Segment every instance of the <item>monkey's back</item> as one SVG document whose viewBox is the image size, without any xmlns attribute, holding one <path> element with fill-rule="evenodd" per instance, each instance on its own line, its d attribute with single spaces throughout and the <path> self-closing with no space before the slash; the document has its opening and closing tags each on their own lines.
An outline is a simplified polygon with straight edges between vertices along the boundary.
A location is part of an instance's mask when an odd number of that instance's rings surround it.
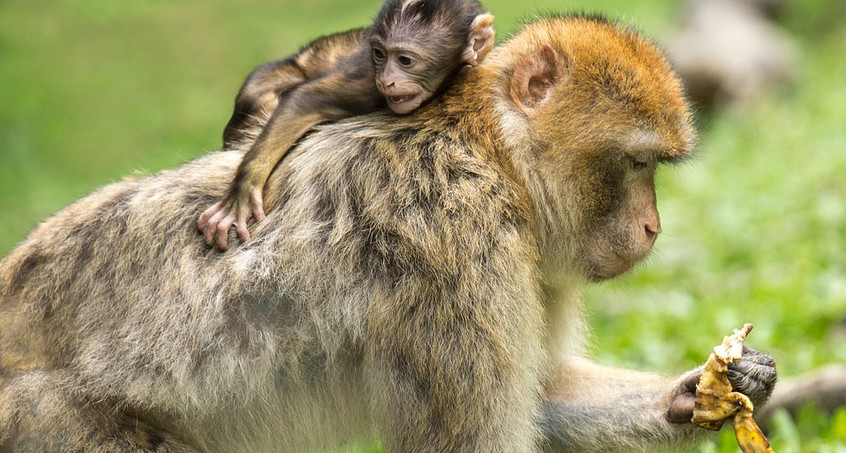
<svg viewBox="0 0 846 453">
<path fill-rule="evenodd" d="M 490 251 L 506 242 L 519 242 L 524 222 L 516 212 L 513 188 L 493 169 L 456 143 L 427 143 L 428 137 L 403 147 L 389 146 L 403 130 L 375 130 L 360 122 L 326 126 L 302 144 L 308 151 L 293 153 L 272 178 L 268 219 L 255 227 L 253 240 L 223 253 L 206 248 L 194 224 L 201 208 L 216 198 L 232 174 L 242 154 L 234 151 L 210 154 L 173 170 L 105 186 L 46 220 L 0 264 L 0 386 L 10 386 L 15 378 L 40 369 L 58 374 L 70 393 L 109 402 L 180 431 L 186 438 L 205 439 L 207 450 L 227 449 L 226 443 L 263 447 L 262 441 L 306 446 L 332 441 L 325 428 L 330 425 L 342 440 L 369 429 L 364 378 L 381 314 L 397 309 L 386 300 L 435 301 L 464 284 L 469 275 L 506 269 L 510 258 Z M 519 286 L 520 274 L 493 280 L 487 289 L 491 294 Z M 299 420 L 298 426 L 285 429 L 285 439 L 273 438 L 274 427 L 267 420 Z M 514 253 L 534 254 L 532 246 Z"/>
<path fill-rule="evenodd" d="M 324 428 L 311 434 L 309 427 L 327 425 L 325 407 L 336 407 L 332 425 L 341 437 L 350 437 L 351 425 L 367 424 L 366 404 L 354 401 L 362 386 L 352 371 L 342 380 L 321 374 L 321 369 L 339 369 L 360 360 L 360 348 L 339 353 L 341 332 L 351 330 L 337 312 L 339 303 L 319 296 L 327 287 L 310 287 L 296 273 L 318 273 L 319 263 L 295 264 L 298 237 L 291 237 L 290 251 L 244 246 L 224 254 L 205 248 L 194 224 L 199 209 L 237 166 L 239 152 L 227 152 L 208 155 L 177 169 L 139 179 L 123 181 L 100 189 L 46 220 L 0 264 L 0 386 L 12 385 L 17 376 L 43 369 L 60 375 L 69 392 L 112 402 L 171 427 L 182 425 L 186 435 L 206 439 L 205 448 L 217 450 L 208 426 L 216 426 L 220 442 L 260 447 L 271 429 L 265 420 L 300 420 L 299 429 L 285 429 L 286 445 L 307 445 L 330 441 Z M 305 375 L 314 377 L 314 389 L 301 389 Z M 305 392 L 310 398 L 292 398 Z"/>
</svg>

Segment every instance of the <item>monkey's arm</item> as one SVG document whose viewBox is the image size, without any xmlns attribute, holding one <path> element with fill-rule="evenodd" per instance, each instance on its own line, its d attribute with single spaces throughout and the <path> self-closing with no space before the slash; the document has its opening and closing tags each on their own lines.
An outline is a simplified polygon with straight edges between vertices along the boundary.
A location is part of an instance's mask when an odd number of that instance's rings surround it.
<svg viewBox="0 0 846 453">
<path fill-rule="evenodd" d="M 359 28 L 319 38 L 307 45 L 297 53 L 287 58 L 262 64 L 251 73 L 244 82 L 235 100 L 234 111 L 223 132 L 223 149 L 232 149 L 255 135 L 260 128 L 264 126 L 284 95 L 301 84 L 325 75 L 337 67 L 340 61 L 359 51 L 365 44 L 364 39 L 367 29 Z"/>
<path fill-rule="evenodd" d="M 220 250 L 228 249 L 228 231 L 234 224 L 241 241 L 247 241 L 250 237 L 246 222 L 253 216 L 258 221 L 264 220 L 263 192 L 267 179 L 276 166 L 303 135 L 318 124 L 376 110 L 382 106 L 383 100 L 373 81 L 374 76 L 372 65 L 368 63 L 369 51 L 360 51 L 360 55 L 354 58 L 338 70 L 299 86 L 282 100 L 251 149 L 246 153 L 227 192 L 222 199 L 206 210 L 198 220 L 198 227 L 204 234 L 206 245 L 216 244 Z"/>
<path fill-rule="evenodd" d="M 236 97 L 234 111 L 223 132 L 223 149 L 232 149 L 249 138 L 251 131 L 255 131 L 264 126 L 267 119 L 279 104 L 279 97 L 307 80 L 305 74 L 296 62 L 296 57 L 266 63 L 260 66 L 249 75 Z"/>
<path fill-rule="evenodd" d="M 668 377 L 650 373 L 602 366 L 583 359 L 574 359 L 559 366 L 547 387 L 547 400 L 545 404 L 543 428 L 547 444 L 546 451 L 614 451 L 622 449 L 653 449 L 657 438 L 667 447 L 688 444 L 707 432 L 691 424 L 696 384 L 702 372 L 701 367 L 677 377 Z M 733 364 L 728 375 L 733 387 L 751 398 L 756 406 L 762 405 L 772 392 L 776 378 L 775 366 L 771 357 L 747 348 L 744 352 L 744 359 Z"/>
</svg>

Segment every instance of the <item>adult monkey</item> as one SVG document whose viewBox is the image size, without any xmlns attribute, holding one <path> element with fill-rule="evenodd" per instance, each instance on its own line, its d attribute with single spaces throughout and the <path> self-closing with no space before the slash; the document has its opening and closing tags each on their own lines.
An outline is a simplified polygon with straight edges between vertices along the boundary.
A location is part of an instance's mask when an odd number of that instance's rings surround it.
<svg viewBox="0 0 846 453">
<path fill-rule="evenodd" d="M 307 451 L 335 448 L 376 433 L 390 452 L 533 452 L 548 449 L 594 451 L 679 445 L 703 432 L 690 425 L 692 373 L 670 379 L 636 372 L 613 372 L 578 358 L 582 324 L 577 293 L 582 283 L 615 277 L 647 254 L 659 230 L 652 177 L 658 162 L 686 157 L 692 135 L 680 86 L 660 52 L 634 32 L 591 17 L 553 17 L 531 24 L 494 51 L 477 70 L 466 73 L 448 92 L 408 117 L 392 118 L 377 114 L 321 127 L 287 158 L 270 179 L 268 220 L 256 226 L 252 242 L 221 254 L 205 248 L 188 227 L 234 171 L 241 154 L 233 152 L 210 154 L 178 169 L 107 186 L 47 220 L 0 264 L 0 450 Z M 734 371 L 735 386 L 759 404 L 769 395 L 776 373 L 769 357 L 750 352 Z M 169 239 L 150 247 L 150 232 Z"/>
</svg>

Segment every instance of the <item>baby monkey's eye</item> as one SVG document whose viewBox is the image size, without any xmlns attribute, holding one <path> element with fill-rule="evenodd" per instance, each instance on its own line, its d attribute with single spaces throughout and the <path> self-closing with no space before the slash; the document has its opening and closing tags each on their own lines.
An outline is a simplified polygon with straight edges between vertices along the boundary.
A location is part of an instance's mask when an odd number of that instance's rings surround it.
<svg viewBox="0 0 846 453">
<path fill-rule="evenodd" d="M 383 62 L 386 57 L 385 52 L 378 48 L 373 47 L 372 51 L 372 55 L 375 62 Z"/>
<path fill-rule="evenodd" d="M 403 66 L 408 67 L 413 65 L 414 63 L 414 59 L 410 57 L 405 55 L 400 55 L 402 56 L 399 56 L 397 61 Z"/>
</svg>

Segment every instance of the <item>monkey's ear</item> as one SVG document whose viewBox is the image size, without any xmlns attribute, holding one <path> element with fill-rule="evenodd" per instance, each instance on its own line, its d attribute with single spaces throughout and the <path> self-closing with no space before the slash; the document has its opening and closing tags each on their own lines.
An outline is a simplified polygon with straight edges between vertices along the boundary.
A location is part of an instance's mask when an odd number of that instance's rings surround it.
<svg viewBox="0 0 846 453">
<path fill-rule="evenodd" d="M 462 54 L 462 61 L 472 66 L 478 65 L 493 47 L 495 42 L 495 31 L 491 25 L 492 21 L 494 20 L 494 16 L 488 13 L 477 15 L 471 24 L 469 37 L 467 46 Z"/>
<path fill-rule="evenodd" d="M 536 110 L 549 100 L 556 85 L 564 81 L 568 74 L 569 59 L 565 56 L 560 54 L 547 43 L 538 51 L 524 58 L 518 63 L 510 82 L 510 95 L 512 100 L 517 106 L 522 111 L 528 116 L 534 116 Z"/>
</svg>

